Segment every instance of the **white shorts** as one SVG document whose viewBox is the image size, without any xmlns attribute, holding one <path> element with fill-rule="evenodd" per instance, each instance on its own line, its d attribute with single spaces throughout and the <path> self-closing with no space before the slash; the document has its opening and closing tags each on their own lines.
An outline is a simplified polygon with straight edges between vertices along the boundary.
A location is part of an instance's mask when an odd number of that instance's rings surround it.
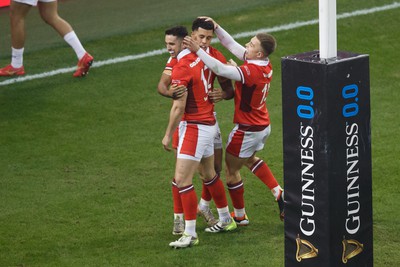
<svg viewBox="0 0 400 267">
<path fill-rule="evenodd" d="M 12 0 L 15 2 L 21 3 L 33 6 L 36 6 L 38 2 L 42 2 L 46 3 L 58 1 L 56 0 Z"/>
<path fill-rule="evenodd" d="M 216 120 L 216 124 L 217 130 L 216 134 L 214 138 L 214 149 L 222 149 L 222 140 L 220 128 L 216 117 L 216 112 L 214 112 L 214 115 Z M 177 149 L 179 141 L 179 126 L 174 132 L 172 140 L 172 148 Z"/>
<path fill-rule="evenodd" d="M 270 134 L 271 126 L 267 126 L 267 127 L 259 131 L 254 131 L 254 129 L 249 130 L 243 129 L 237 124 L 236 125 L 231 132 L 228 139 L 226 147 L 226 152 L 227 152 L 237 157 L 242 158 L 247 158 L 251 157 L 254 153 L 263 149 L 265 144 L 266 140 Z M 257 128 L 257 126 L 254 127 Z"/>
<path fill-rule="evenodd" d="M 194 160 L 195 161 L 199 161 L 203 158 L 211 157 L 214 153 L 214 147 L 213 143 L 215 135 L 217 130 L 216 125 L 212 125 L 192 124 L 185 121 L 181 121 L 179 125 L 179 142 L 177 150 L 177 158 Z"/>
</svg>

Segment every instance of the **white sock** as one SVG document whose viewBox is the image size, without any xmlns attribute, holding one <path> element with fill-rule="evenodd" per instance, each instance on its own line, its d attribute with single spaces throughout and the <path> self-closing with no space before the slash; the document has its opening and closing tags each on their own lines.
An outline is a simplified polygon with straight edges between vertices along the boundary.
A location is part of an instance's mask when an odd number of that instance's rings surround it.
<svg viewBox="0 0 400 267">
<path fill-rule="evenodd" d="M 183 220 L 183 213 L 174 213 L 174 220 L 178 218 L 180 219 L 178 220 Z"/>
<path fill-rule="evenodd" d="M 276 200 L 279 196 L 281 191 L 283 191 L 281 187 L 279 185 L 275 187 L 271 190 L 272 195 L 273 194 L 275 198 Z"/>
<path fill-rule="evenodd" d="M 63 37 L 66 42 L 72 47 L 76 54 L 78 58 L 79 59 L 80 59 L 85 55 L 86 51 L 83 47 L 80 41 L 74 31 L 72 31 L 68 33 Z"/>
<path fill-rule="evenodd" d="M 210 201 L 207 201 L 201 198 L 199 204 L 199 209 L 204 211 L 209 210 Z"/>
<path fill-rule="evenodd" d="M 11 63 L 12 67 L 17 68 L 19 68 L 23 66 L 23 56 L 24 48 L 18 49 L 16 49 L 12 47 L 12 56 Z"/>
<path fill-rule="evenodd" d="M 229 209 L 227 205 L 226 207 L 222 208 L 217 208 L 217 209 L 219 216 L 219 221 L 226 223 L 226 222 L 230 222 L 231 218 L 229 211 Z"/>
<path fill-rule="evenodd" d="M 196 220 L 185 220 L 185 231 L 184 231 L 185 233 L 190 235 L 196 238 L 197 238 L 196 227 Z"/>
<path fill-rule="evenodd" d="M 245 208 L 241 209 L 238 209 L 234 208 L 234 212 L 236 217 L 239 218 L 243 217 L 245 214 Z"/>
</svg>

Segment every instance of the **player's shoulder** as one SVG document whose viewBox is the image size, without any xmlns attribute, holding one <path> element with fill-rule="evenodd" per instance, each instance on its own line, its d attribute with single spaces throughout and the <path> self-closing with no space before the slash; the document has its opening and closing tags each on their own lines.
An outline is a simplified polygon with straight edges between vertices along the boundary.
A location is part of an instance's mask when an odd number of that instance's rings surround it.
<svg viewBox="0 0 400 267">
<path fill-rule="evenodd" d="M 169 57 L 169 59 L 168 59 L 166 64 L 165 69 L 172 69 L 178 62 L 178 60 L 177 59 L 173 57 Z"/>
<path fill-rule="evenodd" d="M 191 63 L 193 60 L 193 56 L 190 54 L 186 54 L 184 55 L 180 55 L 180 57 L 178 57 L 177 61 L 173 68 L 173 72 L 182 74 L 186 72 L 187 75 L 187 73 Z"/>
<path fill-rule="evenodd" d="M 254 64 L 254 62 L 250 60 L 245 60 L 241 66 L 240 67 L 241 69 L 252 70 L 260 69 L 263 67 L 257 64 Z"/>
<path fill-rule="evenodd" d="M 259 70 L 265 73 L 272 73 L 272 65 L 270 61 L 268 59 L 268 63 L 264 65 L 261 65 L 257 68 L 261 69 Z"/>
<path fill-rule="evenodd" d="M 246 81 L 248 82 L 252 81 L 258 77 L 263 76 L 264 71 L 265 67 L 258 64 L 254 61 L 250 60 L 247 60 L 239 67 L 244 76 L 246 77 Z"/>
<path fill-rule="evenodd" d="M 182 59 L 178 61 L 177 62 L 174 66 L 173 69 L 175 71 L 186 69 L 188 66 L 188 61 L 186 59 Z"/>
<path fill-rule="evenodd" d="M 187 67 L 193 69 L 191 68 L 203 67 L 203 63 L 196 53 L 191 53 L 186 55 L 179 60 L 179 64 L 181 64 L 187 66 Z"/>
<path fill-rule="evenodd" d="M 176 57 L 169 57 L 169 59 L 167 61 L 167 65 L 173 65 L 177 64 L 178 61 Z"/>
<path fill-rule="evenodd" d="M 226 63 L 226 59 L 224 55 L 217 49 L 211 46 L 209 46 L 209 54 L 213 57 L 220 60 L 220 61 L 224 61 L 224 63 Z"/>
</svg>

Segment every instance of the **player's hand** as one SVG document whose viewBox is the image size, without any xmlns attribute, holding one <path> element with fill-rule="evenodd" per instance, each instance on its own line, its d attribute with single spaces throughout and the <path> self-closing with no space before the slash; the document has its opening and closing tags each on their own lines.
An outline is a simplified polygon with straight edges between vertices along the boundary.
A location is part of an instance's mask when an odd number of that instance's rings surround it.
<svg viewBox="0 0 400 267">
<path fill-rule="evenodd" d="M 220 88 L 214 88 L 213 90 L 209 92 L 209 97 L 211 101 L 215 103 L 219 102 L 224 99 L 225 95 L 224 97 L 224 91 Z"/>
<path fill-rule="evenodd" d="M 227 63 L 227 65 L 229 65 L 237 67 L 238 66 L 236 62 L 232 59 L 230 59 Z"/>
<path fill-rule="evenodd" d="M 190 36 L 186 36 L 183 41 L 184 46 L 190 50 L 191 52 L 195 52 L 196 53 L 200 48 L 200 47 Z"/>
<path fill-rule="evenodd" d="M 180 85 L 174 84 L 170 86 L 169 91 L 171 98 L 176 99 L 178 99 L 183 96 L 183 95 L 187 90 L 187 89 L 184 85 Z"/>
<path fill-rule="evenodd" d="M 171 138 L 166 135 L 165 135 L 162 141 L 162 142 L 164 149 L 165 150 L 169 152 L 173 149 L 170 146 L 170 142 Z"/>
<path fill-rule="evenodd" d="M 197 18 L 204 19 L 207 21 L 211 21 L 212 22 L 214 26 L 214 30 L 218 28 L 220 26 L 210 17 L 204 16 L 200 16 Z"/>
</svg>

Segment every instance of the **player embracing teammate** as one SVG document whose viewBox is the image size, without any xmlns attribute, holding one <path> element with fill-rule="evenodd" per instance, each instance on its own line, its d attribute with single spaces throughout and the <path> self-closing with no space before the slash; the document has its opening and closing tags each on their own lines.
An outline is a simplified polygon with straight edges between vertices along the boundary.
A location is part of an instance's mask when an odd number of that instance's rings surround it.
<svg viewBox="0 0 400 267">
<path fill-rule="evenodd" d="M 244 186 L 240 174 L 240 169 L 244 166 L 248 167 L 260 180 L 268 186 L 277 201 L 280 212 L 280 219 L 284 219 L 283 191 L 266 163 L 256 156 L 256 152 L 262 150 L 271 130 L 270 121 L 266 103 L 272 77 L 272 66 L 268 57 L 276 49 L 276 42 L 273 36 L 266 34 L 257 34 L 244 47 L 237 43 L 229 34 L 210 18 L 202 17 L 205 21 L 212 22 L 215 32 L 223 45 L 245 63 L 239 67 L 235 66 L 233 61 L 230 66 L 216 59 L 203 50 L 196 41 L 189 37 L 185 37 L 184 43 L 193 53 L 183 50 L 183 54 L 178 54 L 178 59 L 186 58 L 187 62 L 179 61 L 180 67 L 173 70 L 172 77 L 173 83 L 182 84 L 181 78 L 192 72 L 191 68 L 198 66 L 203 70 L 198 72 L 199 78 L 204 77 L 203 71 L 212 70 L 216 75 L 235 80 L 235 107 L 234 120 L 235 126 L 231 132 L 227 143 L 225 160 L 226 166 L 226 181 L 234 209 L 232 216 L 238 225 L 249 225 L 249 220 L 246 214 L 244 202 Z M 200 88 L 192 87 L 185 99 L 177 102 L 181 102 L 181 112 L 185 111 L 184 119 L 181 123 L 180 134 L 194 133 L 192 137 L 179 141 L 178 156 L 185 160 L 190 159 L 185 155 L 187 146 L 203 151 L 202 155 L 207 158 L 207 143 L 203 144 L 193 136 L 200 136 L 200 125 L 206 125 L 205 121 L 211 122 L 210 110 L 211 106 L 199 105 L 196 99 L 208 100 L 208 91 L 201 92 Z M 182 238 L 169 245 L 178 248 L 180 243 L 187 239 L 188 246 L 199 243 L 195 236 L 187 232 L 185 227 L 185 232 Z M 171 123 L 180 105 L 175 103 L 171 110 L 170 122 L 163 140 L 164 148 L 167 143 L 171 129 L 177 122 Z M 221 232 L 228 220 L 205 229 L 209 232 Z M 192 184 L 187 184 L 188 179 L 184 178 L 179 188 L 182 193 L 187 187 L 192 188 Z M 187 127 L 194 117 L 197 124 L 195 131 L 190 131 Z M 179 170 L 188 168 L 177 162 L 175 175 L 179 174 Z M 193 85 L 190 79 L 186 79 L 185 87 Z M 211 163 L 203 166 L 212 170 Z M 208 160 L 200 159 L 202 164 Z M 181 195 L 182 200 L 187 196 Z M 210 128 L 210 134 L 214 131 Z M 193 177 L 191 171 L 189 177 Z M 185 218 L 188 219 L 185 210 Z"/>
<path fill-rule="evenodd" d="M 176 241 L 170 243 L 170 247 L 186 247 L 198 244 L 196 229 L 196 220 L 198 209 L 197 198 L 192 181 L 194 173 L 198 170 L 204 182 L 204 186 L 214 201 L 218 211 L 219 221 L 214 222 L 211 227 L 205 230 L 211 232 L 231 231 L 237 227 L 230 214 L 223 184 L 214 168 L 214 141 L 218 134 L 218 129 L 214 112 L 214 105 L 211 98 L 216 99 L 223 96 L 228 99 L 230 95 L 217 90 L 213 93 L 209 92 L 213 87 L 211 83 L 215 77 L 195 53 L 191 53 L 187 48 L 177 53 L 177 64 L 172 68 L 171 81 L 173 86 L 179 86 L 184 85 L 187 90 L 183 93 L 182 97 L 175 99 L 171 108 L 169 124 L 162 142 L 166 150 L 170 150 L 169 146 L 175 130 L 179 124 L 176 166 L 174 182 L 179 193 L 177 200 L 174 195 L 174 207 L 179 200 L 183 209 L 185 221 L 183 236 Z M 209 54 L 217 55 L 216 51 L 206 45 L 210 43 L 213 33 L 213 24 L 201 19 L 195 20 L 194 25 L 201 25 L 195 29 L 200 32 L 193 35 Z M 225 83 L 226 79 L 220 81 L 221 85 Z M 200 202 L 199 210 L 203 204 Z"/>
<path fill-rule="evenodd" d="M 244 198 L 244 186 L 240 174 L 240 169 L 244 166 L 248 167 L 260 180 L 268 186 L 277 201 L 280 212 L 280 219 L 284 220 L 284 210 L 283 191 L 266 163 L 256 156 L 256 152 L 262 150 L 271 130 L 269 114 L 266 105 L 266 101 L 272 77 L 272 66 L 268 58 L 274 51 L 276 47 L 276 40 L 272 35 L 265 33 L 256 34 L 244 47 L 237 43 L 226 31 L 210 18 L 204 17 L 207 21 L 213 21 L 216 35 L 223 45 L 239 59 L 245 62 L 240 67 L 232 65 L 226 65 L 204 53 L 190 37 L 186 37 L 184 43 L 189 47 L 191 51 L 196 53 L 209 68 L 218 75 L 235 80 L 235 105 L 234 120 L 235 126 L 231 132 L 227 143 L 225 160 L 226 166 L 226 181 L 234 208 L 234 219 L 240 225 L 246 225 L 250 223 L 245 211 Z"/>
<path fill-rule="evenodd" d="M 173 67 L 177 64 L 177 56 L 183 48 L 182 44 L 184 36 L 188 35 L 186 28 L 182 26 L 176 26 L 165 30 L 165 42 L 167 50 L 171 56 L 168 60 L 159 82 L 158 87 L 158 92 L 163 96 L 175 99 L 179 99 L 186 90 L 186 87 L 173 85 L 169 87 L 171 83 L 171 75 Z M 192 24 L 192 31 L 191 35 L 205 51 L 222 62 L 226 62 L 225 57 L 216 49 L 210 46 L 214 33 L 214 29 L 213 24 L 202 19 L 196 18 Z M 213 72 L 208 72 L 208 76 L 203 78 L 208 82 L 209 97 L 213 102 L 217 102 L 223 99 L 229 99 L 233 98 L 233 89 L 231 81 L 222 77 L 217 77 Z M 202 216 L 209 226 L 213 226 L 218 222 L 215 218 L 209 206 L 212 198 L 207 185 L 209 181 L 204 180 L 203 171 L 200 167 L 199 174 L 203 181 L 202 192 L 198 207 L 198 214 Z M 174 213 L 174 224 L 172 233 L 175 235 L 182 235 L 185 226 L 184 223 L 183 209 L 178 188 L 174 178 L 172 184 L 173 205 Z M 217 121 L 217 134 L 214 139 L 214 168 L 217 174 L 220 174 L 222 166 L 222 142 L 220 130 Z M 175 153 L 178 146 L 178 129 L 176 129 L 173 136 L 172 143 L 172 147 Z M 217 78 L 222 90 L 219 88 L 214 88 L 214 80 Z"/>
</svg>

